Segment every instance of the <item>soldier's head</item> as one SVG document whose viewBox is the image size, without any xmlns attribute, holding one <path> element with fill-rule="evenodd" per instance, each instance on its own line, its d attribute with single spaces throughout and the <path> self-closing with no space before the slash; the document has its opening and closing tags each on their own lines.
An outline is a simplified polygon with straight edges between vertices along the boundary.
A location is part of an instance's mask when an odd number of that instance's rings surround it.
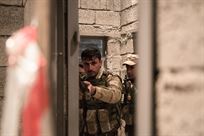
<svg viewBox="0 0 204 136">
<path fill-rule="evenodd" d="M 135 81 L 136 79 L 136 71 L 138 60 L 139 59 L 138 55 L 134 54 L 128 54 L 127 56 L 127 60 L 122 64 L 125 65 L 127 70 L 127 75 L 130 80 Z"/>
<path fill-rule="evenodd" d="M 88 48 L 84 50 L 81 54 L 81 58 L 83 65 L 85 71 L 88 76 L 96 76 L 100 70 L 100 69 L 102 65 L 101 55 L 100 51 L 96 48 L 95 48 L 91 47 L 93 48 Z"/>
</svg>

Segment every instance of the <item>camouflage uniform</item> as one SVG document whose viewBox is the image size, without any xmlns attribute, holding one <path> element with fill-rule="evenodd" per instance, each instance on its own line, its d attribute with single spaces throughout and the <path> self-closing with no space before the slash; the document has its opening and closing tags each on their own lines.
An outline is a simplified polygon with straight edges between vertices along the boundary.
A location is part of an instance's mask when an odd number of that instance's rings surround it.
<svg viewBox="0 0 204 136">
<path fill-rule="evenodd" d="M 135 85 L 128 80 L 125 80 L 123 83 L 123 100 L 121 105 L 122 108 L 121 113 L 122 111 L 121 115 L 122 113 L 122 119 L 124 119 L 126 123 L 126 129 L 125 127 L 126 133 L 128 133 L 128 136 L 133 136 L 134 134 L 133 135 L 134 127 L 134 114 L 135 110 L 134 109 L 135 101 L 136 89 Z"/>
<path fill-rule="evenodd" d="M 80 120 L 80 135 L 95 136 L 113 136 L 117 135 L 117 130 L 120 126 L 120 113 L 119 104 L 121 97 L 122 89 L 122 85 L 121 80 L 118 76 L 105 72 L 101 69 L 95 79 L 87 79 L 87 81 L 90 81 L 95 87 L 96 85 L 96 92 L 94 95 L 90 95 L 87 91 L 81 90 L 80 93 L 80 113 L 81 111 Z M 86 78 L 86 76 L 83 77 Z"/>
<path fill-rule="evenodd" d="M 126 123 L 125 130 L 128 135 L 129 136 L 133 136 L 134 134 L 134 121 L 135 103 L 136 87 L 135 83 L 136 79 L 136 74 L 135 72 L 137 63 L 138 63 L 139 56 L 135 54 L 129 54 L 127 55 L 127 59 L 128 60 L 124 61 L 123 65 L 126 65 L 127 73 L 127 74 L 124 80 L 123 84 L 123 88 L 122 111 L 122 117 L 125 121 Z"/>
</svg>

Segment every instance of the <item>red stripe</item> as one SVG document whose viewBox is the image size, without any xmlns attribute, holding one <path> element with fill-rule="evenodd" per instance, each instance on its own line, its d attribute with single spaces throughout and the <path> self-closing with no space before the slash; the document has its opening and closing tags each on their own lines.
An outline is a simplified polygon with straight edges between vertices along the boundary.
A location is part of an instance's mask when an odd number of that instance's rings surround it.
<svg viewBox="0 0 204 136">
<path fill-rule="evenodd" d="M 48 107 L 48 89 L 46 80 L 45 69 L 45 61 L 41 60 L 40 65 L 40 69 L 39 69 L 37 74 L 37 78 L 32 87 L 28 97 L 28 100 L 23 110 L 23 127 L 22 132 L 23 136 L 40 136 L 41 129 L 40 122 L 41 124 L 41 119 L 43 115 L 43 114 Z"/>
</svg>

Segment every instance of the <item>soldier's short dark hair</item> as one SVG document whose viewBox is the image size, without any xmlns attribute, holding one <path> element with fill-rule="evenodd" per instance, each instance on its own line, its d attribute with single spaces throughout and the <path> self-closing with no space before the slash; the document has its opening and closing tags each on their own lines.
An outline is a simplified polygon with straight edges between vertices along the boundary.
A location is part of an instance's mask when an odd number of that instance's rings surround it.
<svg viewBox="0 0 204 136">
<path fill-rule="evenodd" d="M 97 59 L 101 60 L 101 54 L 98 48 L 90 47 L 91 48 L 86 48 L 81 54 L 81 59 L 84 60 L 92 60 L 94 58 L 99 58 Z"/>
</svg>

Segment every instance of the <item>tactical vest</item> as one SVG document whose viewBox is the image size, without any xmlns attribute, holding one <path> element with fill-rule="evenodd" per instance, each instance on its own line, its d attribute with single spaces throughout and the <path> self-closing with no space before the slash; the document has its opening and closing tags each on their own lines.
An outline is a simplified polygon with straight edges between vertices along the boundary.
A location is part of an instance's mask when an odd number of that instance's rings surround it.
<svg viewBox="0 0 204 136">
<path fill-rule="evenodd" d="M 92 135 L 109 133 L 110 132 L 115 131 L 119 128 L 120 124 L 120 112 L 119 103 L 117 104 L 110 104 L 96 99 L 92 97 L 86 92 L 84 92 L 86 101 L 81 100 L 80 103 L 80 108 L 84 109 L 83 110 L 83 119 L 81 123 L 84 125 L 80 131 L 83 131 L 83 133 L 87 133 Z M 93 85 L 101 87 L 106 87 L 107 85 L 107 78 L 109 74 L 104 72 L 101 77 L 100 79 L 86 79 L 86 80 L 91 82 Z M 85 103 L 85 104 L 83 103 L 84 101 Z"/>
<path fill-rule="evenodd" d="M 133 125 L 134 123 L 134 113 L 135 109 L 134 104 L 135 106 L 135 100 L 136 90 L 135 85 L 132 84 L 129 80 L 125 79 L 124 80 L 123 85 L 123 89 L 122 94 L 123 98 L 121 102 L 121 104 L 122 110 L 121 108 L 122 114 L 121 112 L 122 116 L 122 117 L 125 121 L 127 125 Z"/>
</svg>

